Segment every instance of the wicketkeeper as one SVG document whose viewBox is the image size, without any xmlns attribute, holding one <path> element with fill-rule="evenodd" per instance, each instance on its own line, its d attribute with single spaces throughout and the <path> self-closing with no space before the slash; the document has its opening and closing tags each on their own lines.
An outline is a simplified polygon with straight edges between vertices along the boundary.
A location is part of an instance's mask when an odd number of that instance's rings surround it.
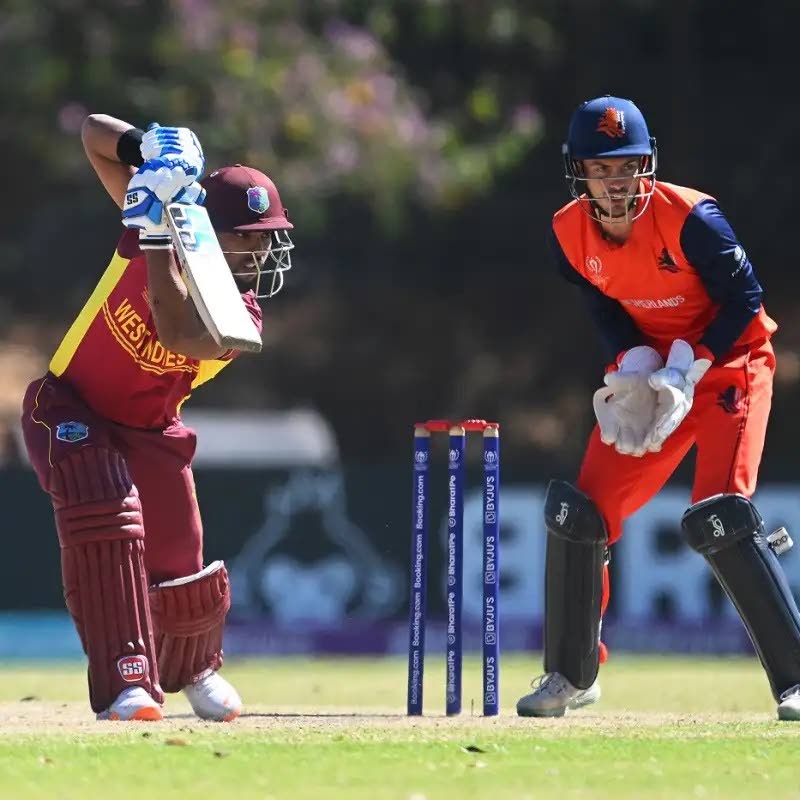
<svg viewBox="0 0 800 800">
<path fill-rule="evenodd" d="M 107 269 L 52 358 L 48 372 L 29 386 L 23 402 L 22 424 L 28 452 L 40 484 L 52 500 L 61 553 L 64 596 L 87 656 L 90 703 L 99 720 L 161 720 L 165 692 L 184 692 L 198 717 L 219 721 L 235 719 L 242 709 L 238 693 L 218 672 L 223 662 L 223 627 L 230 604 L 228 576 L 221 560 L 203 566 L 202 529 L 191 465 L 196 445 L 196 434 L 180 422 L 180 406 L 198 386 L 212 378 L 238 354 L 219 347 L 200 321 L 174 256 L 162 208 L 168 202 L 198 203 L 203 200 L 246 307 L 260 332 L 262 317 L 257 298 L 276 294 L 290 265 L 289 221 L 274 183 L 259 170 L 240 165 L 222 168 L 200 182 L 206 161 L 196 136 L 186 128 L 153 127 L 146 133 L 108 115 L 91 115 L 81 130 L 86 155 L 107 191 L 121 209 L 124 232 Z"/>
<path fill-rule="evenodd" d="M 777 327 L 762 306 L 762 291 L 750 261 L 715 199 L 705 193 L 656 180 L 657 152 L 641 111 L 629 100 L 604 95 L 584 103 L 574 112 L 563 152 L 566 179 L 574 200 L 554 214 L 550 242 L 560 274 L 579 288 L 612 357 L 603 385 L 593 396 L 597 425 L 591 436 L 575 486 L 562 481 L 550 482 L 545 504 L 547 536 L 545 603 L 544 675 L 534 682 L 534 691 L 518 700 L 520 716 L 557 716 L 599 700 L 598 669 L 607 652 L 600 638 L 601 619 L 609 598 L 608 549 L 621 537 L 623 521 L 657 494 L 693 445 L 697 452 L 692 501 L 681 522 L 686 542 L 704 557 L 740 615 L 768 677 L 781 719 L 800 719 L 800 615 L 761 518 L 752 502 L 770 410 L 775 359 L 770 340 Z"/>
</svg>

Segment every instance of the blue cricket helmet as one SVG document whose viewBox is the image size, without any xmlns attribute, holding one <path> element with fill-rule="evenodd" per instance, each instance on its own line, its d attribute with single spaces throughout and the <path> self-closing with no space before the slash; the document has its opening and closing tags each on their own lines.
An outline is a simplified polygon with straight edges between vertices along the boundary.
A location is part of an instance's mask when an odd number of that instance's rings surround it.
<svg viewBox="0 0 800 800">
<path fill-rule="evenodd" d="M 571 195 L 578 200 L 593 217 L 596 211 L 592 209 L 592 198 L 587 198 L 584 193 L 586 179 L 581 164 L 583 159 L 642 157 L 641 165 L 635 177 L 649 179 L 649 183 L 643 191 L 638 189 L 629 195 L 632 205 L 639 205 L 632 215 L 625 214 L 625 220 L 634 219 L 644 213 L 654 188 L 657 162 L 656 138 L 650 136 L 646 121 L 641 111 L 631 100 L 608 95 L 604 95 L 584 102 L 574 112 L 570 121 L 566 142 L 561 146 L 566 178 Z"/>
<path fill-rule="evenodd" d="M 655 140 L 650 136 L 644 116 L 637 106 L 630 100 L 606 95 L 582 103 L 574 113 L 570 122 L 566 146 L 569 157 L 573 159 L 637 156 L 652 156 L 655 148 Z"/>
</svg>

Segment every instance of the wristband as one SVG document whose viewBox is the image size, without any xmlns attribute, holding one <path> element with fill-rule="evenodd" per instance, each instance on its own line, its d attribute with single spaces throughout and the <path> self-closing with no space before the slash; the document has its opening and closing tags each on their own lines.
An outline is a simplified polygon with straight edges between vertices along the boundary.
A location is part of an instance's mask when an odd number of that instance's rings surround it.
<svg viewBox="0 0 800 800">
<path fill-rule="evenodd" d="M 116 150 L 117 156 L 121 163 L 137 167 L 141 166 L 144 162 L 140 149 L 144 133 L 141 129 L 135 128 L 130 128 L 123 133 L 118 140 Z"/>
<path fill-rule="evenodd" d="M 139 246 L 140 250 L 173 250 L 173 245 L 172 240 L 170 235 L 151 234 L 149 235 L 141 231 L 140 233 Z"/>
</svg>

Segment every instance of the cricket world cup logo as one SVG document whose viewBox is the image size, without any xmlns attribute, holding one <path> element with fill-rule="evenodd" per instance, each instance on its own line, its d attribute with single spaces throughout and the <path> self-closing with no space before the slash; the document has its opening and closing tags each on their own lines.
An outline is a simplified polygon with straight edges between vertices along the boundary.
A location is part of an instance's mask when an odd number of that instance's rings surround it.
<svg viewBox="0 0 800 800">
<path fill-rule="evenodd" d="M 268 486 L 264 495 L 264 520 L 243 544 L 229 566 L 234 610 L 249 619 L 268 614 L 280 626 L 309 623 L 338 625 L 344 618 L 385 619 L 401 602 L 402 572 L 391 562 L 387 561 L 370 536 L 350 516 L 346 502 L 344 477 L 338 469 L 326 470 L 299 469 L 293 472 L 285 482 Z M 427 511 L 426 478 L 424 469 L 414 475 L 414 502 L 412 511 L 417 538 L 414 547 L 413 578 L 418 596 L 424 585 L 425 528 Z M 425 613 L 423 600 L 417 613 Z"/>
<path fill-rule="evenodd" d="M 587 256 L 585 264 L 589 279 L 593 283 L 602 290 L 608 283 L 608 277 L 602 274 L 603 270 L 603 264 L 601 259 L 596 256 Z"/>
</svg>

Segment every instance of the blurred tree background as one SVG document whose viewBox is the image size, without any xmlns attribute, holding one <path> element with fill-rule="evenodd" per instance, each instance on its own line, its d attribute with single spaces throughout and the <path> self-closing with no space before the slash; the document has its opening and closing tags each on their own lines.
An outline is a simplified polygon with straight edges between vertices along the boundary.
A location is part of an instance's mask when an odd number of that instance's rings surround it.
<svg viewBox="0 0 800 800">
<path fill-rule="evenodd" d="M 46 367 L 46 361 L 107 263 L 120 232 L 119 216 L 84 159 L 78 130 L 87 113 L 105 112 L 144 127 L 150 121 L 191 126 L 204 144 L 209 168 L 240 161 L 259 166 L 276 180 L 295 227 L 294 266 L 283 293 L 265 304 L 266 352 L 260 357 L 242 359 L 190 401 L 195 405 L 254 408 L 315 407 L 334 424 L 345 459 L 404 459 L 414 418 L 484 416 L 502 420 L 506 456 L 545 471 L 573 473 L 592 423 L 590 396 L 602 373 L 603 355 L 576 292 L 555 275 L 542 245 L 552 213 L 567 200 L 559 149 L 569 116 L 580 101 L 605 92 L 630 97 L 641 106 L 660 145 L 660 177 L 716 195 L 747 249 L 765 289 L 767 310 L 780 323 L 775 408 L 764 471 L 774 478 L 794 478 L 800 369 L 791 189 L 796 185 L 792 145 L 800 139 L 797 98 L 778 86 L 781 78 L 794 73 L 793 50 L 800 6 L 787 0 L 755 5 L 738 0 L 617 0 L 603 5 L 589 0 L 462 0 L 295 0 L 48 0 L 4 0 L 0 5 L 0 145 L 4 157 L 0 250 L 0 408 L 8 425 L 16 416 L 24 385 Z"/>
</svg>

